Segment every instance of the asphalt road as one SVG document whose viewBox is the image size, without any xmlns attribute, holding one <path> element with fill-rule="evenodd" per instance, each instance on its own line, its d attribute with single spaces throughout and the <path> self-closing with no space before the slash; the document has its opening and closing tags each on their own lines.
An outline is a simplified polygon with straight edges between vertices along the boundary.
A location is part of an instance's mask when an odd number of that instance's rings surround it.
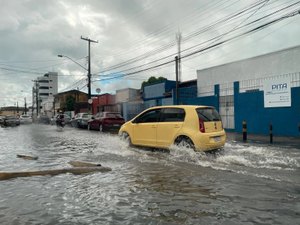
<svg viewBox="0 0 300 225">
<path fill-rule="evenodd" d="M 300 150 L 290 145 L 271 145 L 259 142 L 244 143 L 230 138 L 223 151 L 216 155 L 200 153 L 174 147 L 169 152 L 155 151 L 129 147 L 114 134 L 105 134 L 95 131 L 89 131 L 67 127 L 61 131 L 54 126 L 33 124 L 10 128 L 0 128 L 0 171 L 24 171 L 69 168 L 69 161 L 79 160 L 100 164 L 113 170 L 103 173 L 93 173 L 78 175 L 67 173 L 51 176 L 18 177 L 13 179 L 0 181 L 0 224 L 148 224 L 300 224 Z M 25 160 L 16 154 L 38 156 L 38 160 Z"/>
</svg>

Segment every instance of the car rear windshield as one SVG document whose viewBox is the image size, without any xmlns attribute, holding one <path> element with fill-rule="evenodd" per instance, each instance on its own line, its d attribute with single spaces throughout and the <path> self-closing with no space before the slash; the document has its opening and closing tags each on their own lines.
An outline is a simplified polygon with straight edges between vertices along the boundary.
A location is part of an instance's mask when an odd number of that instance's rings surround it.
<svg viewBox="0 0 300 225">
<path fill-rule="evenodd" d="M 221 121 L 220 115 L 218 113 L 215 109 L 216 108 L 198 108 L 196 109 L 199 119 L 203 120 L 204 122 L 213 121 Z"/>
</svg>

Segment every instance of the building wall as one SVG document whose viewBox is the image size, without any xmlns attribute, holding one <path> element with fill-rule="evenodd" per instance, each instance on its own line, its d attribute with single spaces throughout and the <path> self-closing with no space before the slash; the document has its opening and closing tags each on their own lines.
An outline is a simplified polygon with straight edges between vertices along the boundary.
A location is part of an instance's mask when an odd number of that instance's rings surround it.
<svg viewBox="0 0 300 225">
<path fill-rule="evenodd" d="M 53 107 L 54 97 L 58 92 L 58 74 L 55 72 L 50 72 L 43 75 L 45 76 L 37 77 L 35 84 L 35 86 L 33 89 L 33 106 L 34 108 L 38 108 L 39 113 L 45 114 L 49 114 L 49 113 L 54 111 Z M 36 99 L 36 94 L 38 97 L 38 99 Z"/>
<path fill-rule="evenodd" d="M 140 98 L 140 90 L 136 89 L 128 88 L 127 89 L 123 89 L 119 90 L 116 91 L 116 103 L 120 103 L 132 101 L 139 100 Z"/>
<path fill-rule="evenodd" d="M 269 127 L 272 123 L 274 135 L 291 136 L 299 136 L 300 117 L 300 113 L 299 109 L 300 105 L 299 101 L 300 77 L 300 46 L 295 47 L 248 59 L 222 65 L 197 71 L 197 99 L 187 99 L 190 104 L 198 103 L 217 106 L 222 117 L 224 127 L 238 132 L 242 132 L 242 121 L 245 120 L 248 125 L 248 133 L 269 135 Z M 264 88 L 267 80 L 274 82 L 279 82 L 284 79 L 289 85 L 291 102 L 291 106 L 283 107 L 278 105 L 272 107 L 264 105 L 265 96 L 267 92 Z M 219 85 L 219 92 L 216 96 L 215 89 L 216 85 Z M 217 98 L 213 98 L 214 94 Z"/>
<path fill-rule="evenodd" d="M 145 101 L 155 99 L 160 99 L 173 96 L 172 95 L 172 90 L 176 87 L 176 83 L 175 81 L 171 81 L 167 80 L 165 81 L 160 83 L 148 85 L 143 88 L 143 100 Z"/>
<path fill-rule="evenodd" d="M 291 88 L 291 99 L 292 97 L 291 107 L 264 108 L 264 92 L 262 91 L 239 93 L 239 85 L 238 81 L 235 85 L 235 92 L 234 96 L 235 108 L 235 131 L 242 132 L 242 122 L 245 120 L 247 123 L 247 129 L 248 133 L 257 134 L 262 134 L 269 135 L 269 127 L 272 123 L 273 131 L 273 135 L 286 136 L 300 136 L 300 132 L 299 128 L 300 124 L 300 87 Z"/>
<path fill-rule="evenodd" d="M 60 110 L 62 110 L 66 103 L 68 96 L 72 96 L 75 100 L 74 109 L 75 107 L 75 114 L 79 113 L 80 112 L 87 112 L 88 110 L 88 96 L 86 93 L 75 90 L 71 90 L 66 92 L 60 93 L 55 96 L 55 111 Z"/>
<path fill-rule="evenodd" d="M 92 98 L 93 99 L 93 103 L 92 105 L 93 109 L 92 111 L 94 114 L 101 111 L 115 111 L 119 109 L 117 108 L 119 107 L 115 106 L 115 101 L 116 97 L 115 95 L 107 94 L 103 94 Z"/>
<path fill-rule="evenodd" d="M 300 101 L 299 103 L 300 95 L 300 86 L 291 88 L 291 107 L 282 107 L 264 108 L 264 92 L 259 90 L 248 92 L 240 92 L 240 82 L 235 82 L 233 94 L 234 99 L 233 103 L 234 117 L 228 119 L 231 121 L 232 119 L 235 126 L 232 128 L 225 125 L 227 120 L 226 115 L 220 112 L 221 106 L 220 107 L 222 97 L 220 94 L 220 86 L 215 84 L 215 90 L 213 95 L 201 97 L 181 97 L 179 101 L 183 104 L 200 105 L 206 105 L 213 106 L 218 110 L 222 117 L 223 124 L 227 130 L 231 130 L 237 132 L 242 132 L 242 122 L 247 121 L 247 132 L 250 134 L 258 134 L 269 135 L 269 126 L 272 124 L 274 136 L 287 136 L 300 137 Z"/>
<path fill-rule="evenodd" d="M 49 98 L 51 98 L 58 93 L 58 74 L 53 72 L 50 72 L 41 77 L 38 77 L 37 80 L 38 80 L 39 98 L 43 100 Z"/>
<path fill-rule="evenodd" d="M 156 84 L 147 86 L 144 87 L 144 99 L 149 99 L 158 98 L 158 97 L 160 98 L 164 96 L 165 90 L 165 83 L 158 83 L 160 84 Z"/>
<path fill-rule="evenodd" d="M 300 46 L 290 48 L 268 54 L 259 56 L 252 58 L 230 63 L 205 69 L 199 70 L 197 72 L 197 76 L 198 96 L 206 95 L 201 93 L 213 91 L 213 84 L 233 83 L 235 81 L 239 81 L 251 79 L 258 79 L 262 77 L 270 77 L 283 74 L 295 73 L 300 71 L 300 65 L 299 61 L 300 57 Z"/>
</svg>

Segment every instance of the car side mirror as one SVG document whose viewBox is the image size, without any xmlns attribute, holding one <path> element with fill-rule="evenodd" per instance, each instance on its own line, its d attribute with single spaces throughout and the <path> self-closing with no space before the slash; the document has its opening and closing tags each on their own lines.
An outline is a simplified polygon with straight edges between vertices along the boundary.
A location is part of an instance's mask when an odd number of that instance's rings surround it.
<svg viewBox="0 0 300 225">
<path fill-rule="evenodd" d="M 93 117 L 92 115 L 91 119 L 95 119 L 94 115 Z"/>
</svg>

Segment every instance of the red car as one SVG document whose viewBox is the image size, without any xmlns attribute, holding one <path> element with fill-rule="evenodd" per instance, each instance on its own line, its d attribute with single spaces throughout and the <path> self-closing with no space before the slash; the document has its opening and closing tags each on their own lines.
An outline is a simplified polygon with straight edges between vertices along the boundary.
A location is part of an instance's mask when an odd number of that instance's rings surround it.
<svg viewBox="0 0 300 225">
<path fill-rule="evenodd" d="M 101 132 L 110 130 L 114 130 L 118 131 L 119 129 L 125 122 L 124 118 L 119 114 L 121 113 L 113 112 L 99 112 L 91 118 L 88 122 L 88 130 L 98 130 Z"/>
</svg>

